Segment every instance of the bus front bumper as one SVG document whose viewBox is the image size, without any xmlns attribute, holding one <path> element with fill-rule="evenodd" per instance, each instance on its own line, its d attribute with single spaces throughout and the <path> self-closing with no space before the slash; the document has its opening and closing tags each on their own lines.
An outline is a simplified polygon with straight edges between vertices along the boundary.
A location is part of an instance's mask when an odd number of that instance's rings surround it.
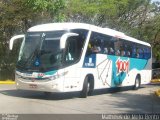
<svg viewBox="0 0 160 120">
<path fill-rule="evenodd" d="M 63 81 L 61 80 L 53 80 L 43 81 L 37 80 L 33 81 L 20 78 L 19 78 L 15 80 L 16 82 L 16 88 L 22 90 L 27 90 L 36 91 L 51 92 L 63 92 Z"/>
</svg>

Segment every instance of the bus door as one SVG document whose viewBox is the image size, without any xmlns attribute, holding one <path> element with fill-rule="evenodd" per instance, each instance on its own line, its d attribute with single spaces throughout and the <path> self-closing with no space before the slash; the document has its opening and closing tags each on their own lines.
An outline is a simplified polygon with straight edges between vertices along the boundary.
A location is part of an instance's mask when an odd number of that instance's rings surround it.
<svg viewBox="0 0 160 120">
<path fill-rule="evenodd" d="M 80 74 L 78 70 L 77 71 L 78 67 L 77 64 L 80 58 L 81 50 L 81 48 L 79 48 L 80 46 L 78 43 L 77 37 L 75 36 L 71 36 L 73 37 L 70 37 L 67 39 L 64 58 L 65 73 L 66 73 L 64 81 L 64 91 L 73 91 L 78 90 L 79 83 L 79 79 L 78 79 L 80 76 Z"/>
</svg>

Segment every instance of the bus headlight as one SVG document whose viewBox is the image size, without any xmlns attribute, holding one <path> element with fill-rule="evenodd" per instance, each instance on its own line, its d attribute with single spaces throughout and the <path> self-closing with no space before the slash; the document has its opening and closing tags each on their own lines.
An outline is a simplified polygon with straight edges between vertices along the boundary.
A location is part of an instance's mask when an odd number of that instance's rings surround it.
<svg viewBox="0 0 160 120">
<path fill-rule="evenodd" d="M 17 78 L 22 78 L 22 76 L 20 76 L 20 75 L 16 73 L 15 76 Z"/>
</svg>

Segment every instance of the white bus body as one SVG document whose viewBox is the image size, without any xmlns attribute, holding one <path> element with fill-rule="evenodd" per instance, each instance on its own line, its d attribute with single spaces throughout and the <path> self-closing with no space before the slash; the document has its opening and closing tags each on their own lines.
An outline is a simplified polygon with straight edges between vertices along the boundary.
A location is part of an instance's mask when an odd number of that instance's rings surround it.
<svg viewBox="0 0 160 120">
<path fill-rule="evenodd" d="M 151 65 L 152 61 L 151 54 L 151 46 L 147 43 L 133 38 L 128 36 L 123 33 L 107 28 L 102 28 L 95 26 L 87 24 L 79 23 L 52 23 L 48 24 L 38 25 L 33 27 L 28 30 L 26 36 L 22 35 L 18 38 L 22 37 L 23 41 L 21 47 L 17 64 L 15 77 L 16 85 L 17 89 L 38 91 L 51 92 L 61 92 L 82 91 L 82 97 L 86 97 L 89 91 L 89 93 L 96 89 L 111 88 L 127 86 L 132 86 L 136 89 L 142 84 L 146 84 L 150 82 L 151 78 Z M 14 39 L 12 38 L 10 45 L 11 49 L 13 45 Z M 96 45 L 98 51 L 94 51 Z"/>
</svg>

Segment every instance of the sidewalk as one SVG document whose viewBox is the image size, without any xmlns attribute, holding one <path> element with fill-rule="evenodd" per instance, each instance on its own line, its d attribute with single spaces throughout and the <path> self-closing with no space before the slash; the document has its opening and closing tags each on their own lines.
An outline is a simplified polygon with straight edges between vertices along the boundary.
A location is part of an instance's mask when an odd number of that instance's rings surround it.
<svg viewBox="0 0 160 120">
<path fill-rule="evenodd" d="M 156 90 L 158 91 L 155 91 L 156 96 L 160 97 L 160 89 Z"/>
<path fill-rule="evenodd" d="M 152 81 L 151 79 L 151 84 L 160 84 L 160 79 L 153 79 Z M 160 88 L 155 91 L 155 95 L 158 97 L 160 97 Z"/>
<path fill-rule="evenodd" d="M 152 78 L 151 83 L 160 83 L 160 79 L 153 79 Z"/>
</svg>

